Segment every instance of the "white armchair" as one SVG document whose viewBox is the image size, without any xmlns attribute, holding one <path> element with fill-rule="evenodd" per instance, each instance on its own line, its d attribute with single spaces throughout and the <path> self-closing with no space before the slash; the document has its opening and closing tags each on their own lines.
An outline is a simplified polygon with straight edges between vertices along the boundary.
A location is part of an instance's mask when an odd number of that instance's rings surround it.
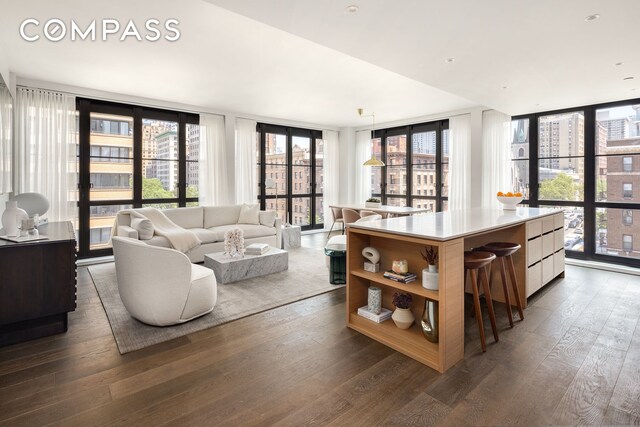
<svg viewBox="0 0 640 427">
<path fill-rule="evenodd" d="M 164 326 L 183 323 L 212 311 L 217 301 L 217 283 L 212 270 L 192 263 L 186 255 L 176 250 L 152 246 L 131 238 L 113 237 L 112 239 L 119 293 L 125 307 L 134 318 L 151 325 Z"/>
</svg>

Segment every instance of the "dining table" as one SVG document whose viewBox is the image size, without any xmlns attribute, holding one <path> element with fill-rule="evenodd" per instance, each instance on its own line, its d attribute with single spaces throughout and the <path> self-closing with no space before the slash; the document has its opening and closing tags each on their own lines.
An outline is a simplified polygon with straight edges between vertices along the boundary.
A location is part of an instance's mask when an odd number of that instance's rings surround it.
<svg viewBox="0 0 640 427">
<path fill-rule="evenodd" d="M 363 210 L 370 211 L 380 214 L 385 214 L 393 216 L 404 216 L 431 212 L 431 209 L 427 208 L 420 208 L 403 206 L 383 205 L 376 207 L 371 207 L 367 206 L 364 204 L 340 204 L 330 205 L 330 208 L 351 209 L 359 212 Z"/>
</svg>

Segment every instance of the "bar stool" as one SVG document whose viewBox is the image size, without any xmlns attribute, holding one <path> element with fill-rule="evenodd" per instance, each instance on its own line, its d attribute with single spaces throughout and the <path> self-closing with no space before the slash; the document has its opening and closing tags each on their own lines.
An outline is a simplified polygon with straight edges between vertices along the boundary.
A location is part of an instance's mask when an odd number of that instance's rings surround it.
<svg viewBox="0 0 640 427">
<path fill-rule="evenodd" d="M 512 256 L 516 252 L 521 248 L 521 244 L 506 242 L 491 242 L 473 250 L 493 253 L 499 261 L 499 266 L 509 321 L 511 327 L 513 327 L 513 318 L 510 298 L 508 290 L 506 271 L 508 265 L 510 280 L 521 320 L 524 320 L 524 314 L 519 292 L 517 282 Z"/>
<path fill-rule="evenodd" d="M 484 329 L 480 304 L 478 284 L 481 280 L 483 287 L 488 311 L 495 342 L 499 341 L 488 279 L 485 267 L 489 266 L 492 261 L 496 259 L 496 255 L 490 252 L 474 251 L 464 251 L 464 265 L 465 269 L 470 271 L 471 285 L 473 293 L 475 312 L 478 324 L 482 349 L 483 352 L 487 351 L 485 342 Z M 465 272 L 465 280 L 466 278 L 466 271 Z"/>
</svg>

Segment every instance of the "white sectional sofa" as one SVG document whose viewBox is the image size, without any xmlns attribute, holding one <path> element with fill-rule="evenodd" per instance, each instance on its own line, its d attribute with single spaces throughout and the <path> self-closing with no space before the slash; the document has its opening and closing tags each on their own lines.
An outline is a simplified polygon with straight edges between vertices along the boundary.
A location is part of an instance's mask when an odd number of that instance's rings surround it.
<svg viewBox="0 0 640 427">
<path fill-rule="evenodd" d="M 161 210 L 169 219 L 179 226 L 195 233 L 202 243 L 185 253 L 193 263 L 203 262 L 205 254 L 224 251 L 224 235 L 227 230 L 239 228 L 244 231 L 245 246 L 252 243 L 266 243 L 277 248 L 281 248 L 281 220 L 277 218 L 274 211 L 259 211 L 259 224 L 238 224 L 242 205 L 232 205 L 234 206 L 198 207 L 190 207 Z M 131 216 L 123 212 L 119 212 L 116 219 L 116 236 L 139 239 L 138 231 L 131 227 Z M 142 241 L 150 245 L 171 248 L 170 242 L 164 237 L 156 234 L 150 239 Z"/>
</svg>

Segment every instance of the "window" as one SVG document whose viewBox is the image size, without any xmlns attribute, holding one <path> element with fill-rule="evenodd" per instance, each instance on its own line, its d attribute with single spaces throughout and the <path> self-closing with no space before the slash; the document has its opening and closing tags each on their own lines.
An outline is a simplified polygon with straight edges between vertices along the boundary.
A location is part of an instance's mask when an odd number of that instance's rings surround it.
<svg viewBox="0 0 640 427">
<path fill-rule="evenodd" d="M 529 200 L 529 152 L 530 148 L 529 143 L 529 118 L 513 120 L 511 124 L 511 129 L 512 137 L 511 141 L 512 163 L 512 191 L 522 193 L 525 200 Z"/>
<path fill-rule="evenodd" d="M 584 125 L 585 117 L 582 111 L 564 113 L 540 116 L 538 120 L 538 178 L 540 184 L 538 198 L 542 200 L 573 201 L 584 201 Z"/>
<path fill-rule="evenodd" d="M 107 255 L 111 253 L 108 235 L 115 216 L 120 209 L 148 206 L 165 208 L 198 204 L 198 159 L 199 136 L 198 115 L 78 98 L 77 105 L 79 112 L 79 147 L 77 156 L 79 175 L 79 221 L 78 225 L 79 253 L 80 257 Z"/>
<path fill-rule="evenodd" d="M 640 232 L 636 232 L 633 217 L 640 201 L 634 193 L 634 186 L 640 185 L 640 174 L 637 167 L 640 161 L 640 99 L 631 100 L 514 117 L 512 124 L 514 146 L 512 152 L 515 164 L 519 161 L 522 154 L 527 155 L 527 147 L 517 147 L 526 125 L 518 125 L 519 121 L 535 123 L 539 126 L 531 126 L 528 166 L 530 186 L 527 204 L 534 207 L 558 207 L 565 211 L 565 248 L 569 257 L 577 257 L 640 267 L 640 252 L 633 252 L 632 241 Z M 521 177 L 526 164 L 514 172 L 514 177 Z"/>
<path fill-rule="evenodd" d="M 319 228 L 323 227 L 323 144 L 320 131 L 294 128 L 265 124 L 258 124 L 257 150 L 259 154 L 257 167 L 258 175 L 259 202 L 263 208 L 276 210 L 279 218 L 284 222 L 300 225 L 304 229 Z M 266 188 L 265 181 L 267 176 L 275 180 L 273 187 Z"/>
<path fill-rule="evenodd" d="M 375 155 L 385 161 L 385 166 L 378 168 L 371 168 L 372 180 L 372 196 L 381 198 L 384 204 L 396 206 L 438 206 L 438 210 L 442 210 L 447 197 L 448 187 L 448 121 L 431 122 L 376 131 L 373 147 Z M 425 202 L 428 200 L 434 201 L 430 204 Z"/>
</svg>

